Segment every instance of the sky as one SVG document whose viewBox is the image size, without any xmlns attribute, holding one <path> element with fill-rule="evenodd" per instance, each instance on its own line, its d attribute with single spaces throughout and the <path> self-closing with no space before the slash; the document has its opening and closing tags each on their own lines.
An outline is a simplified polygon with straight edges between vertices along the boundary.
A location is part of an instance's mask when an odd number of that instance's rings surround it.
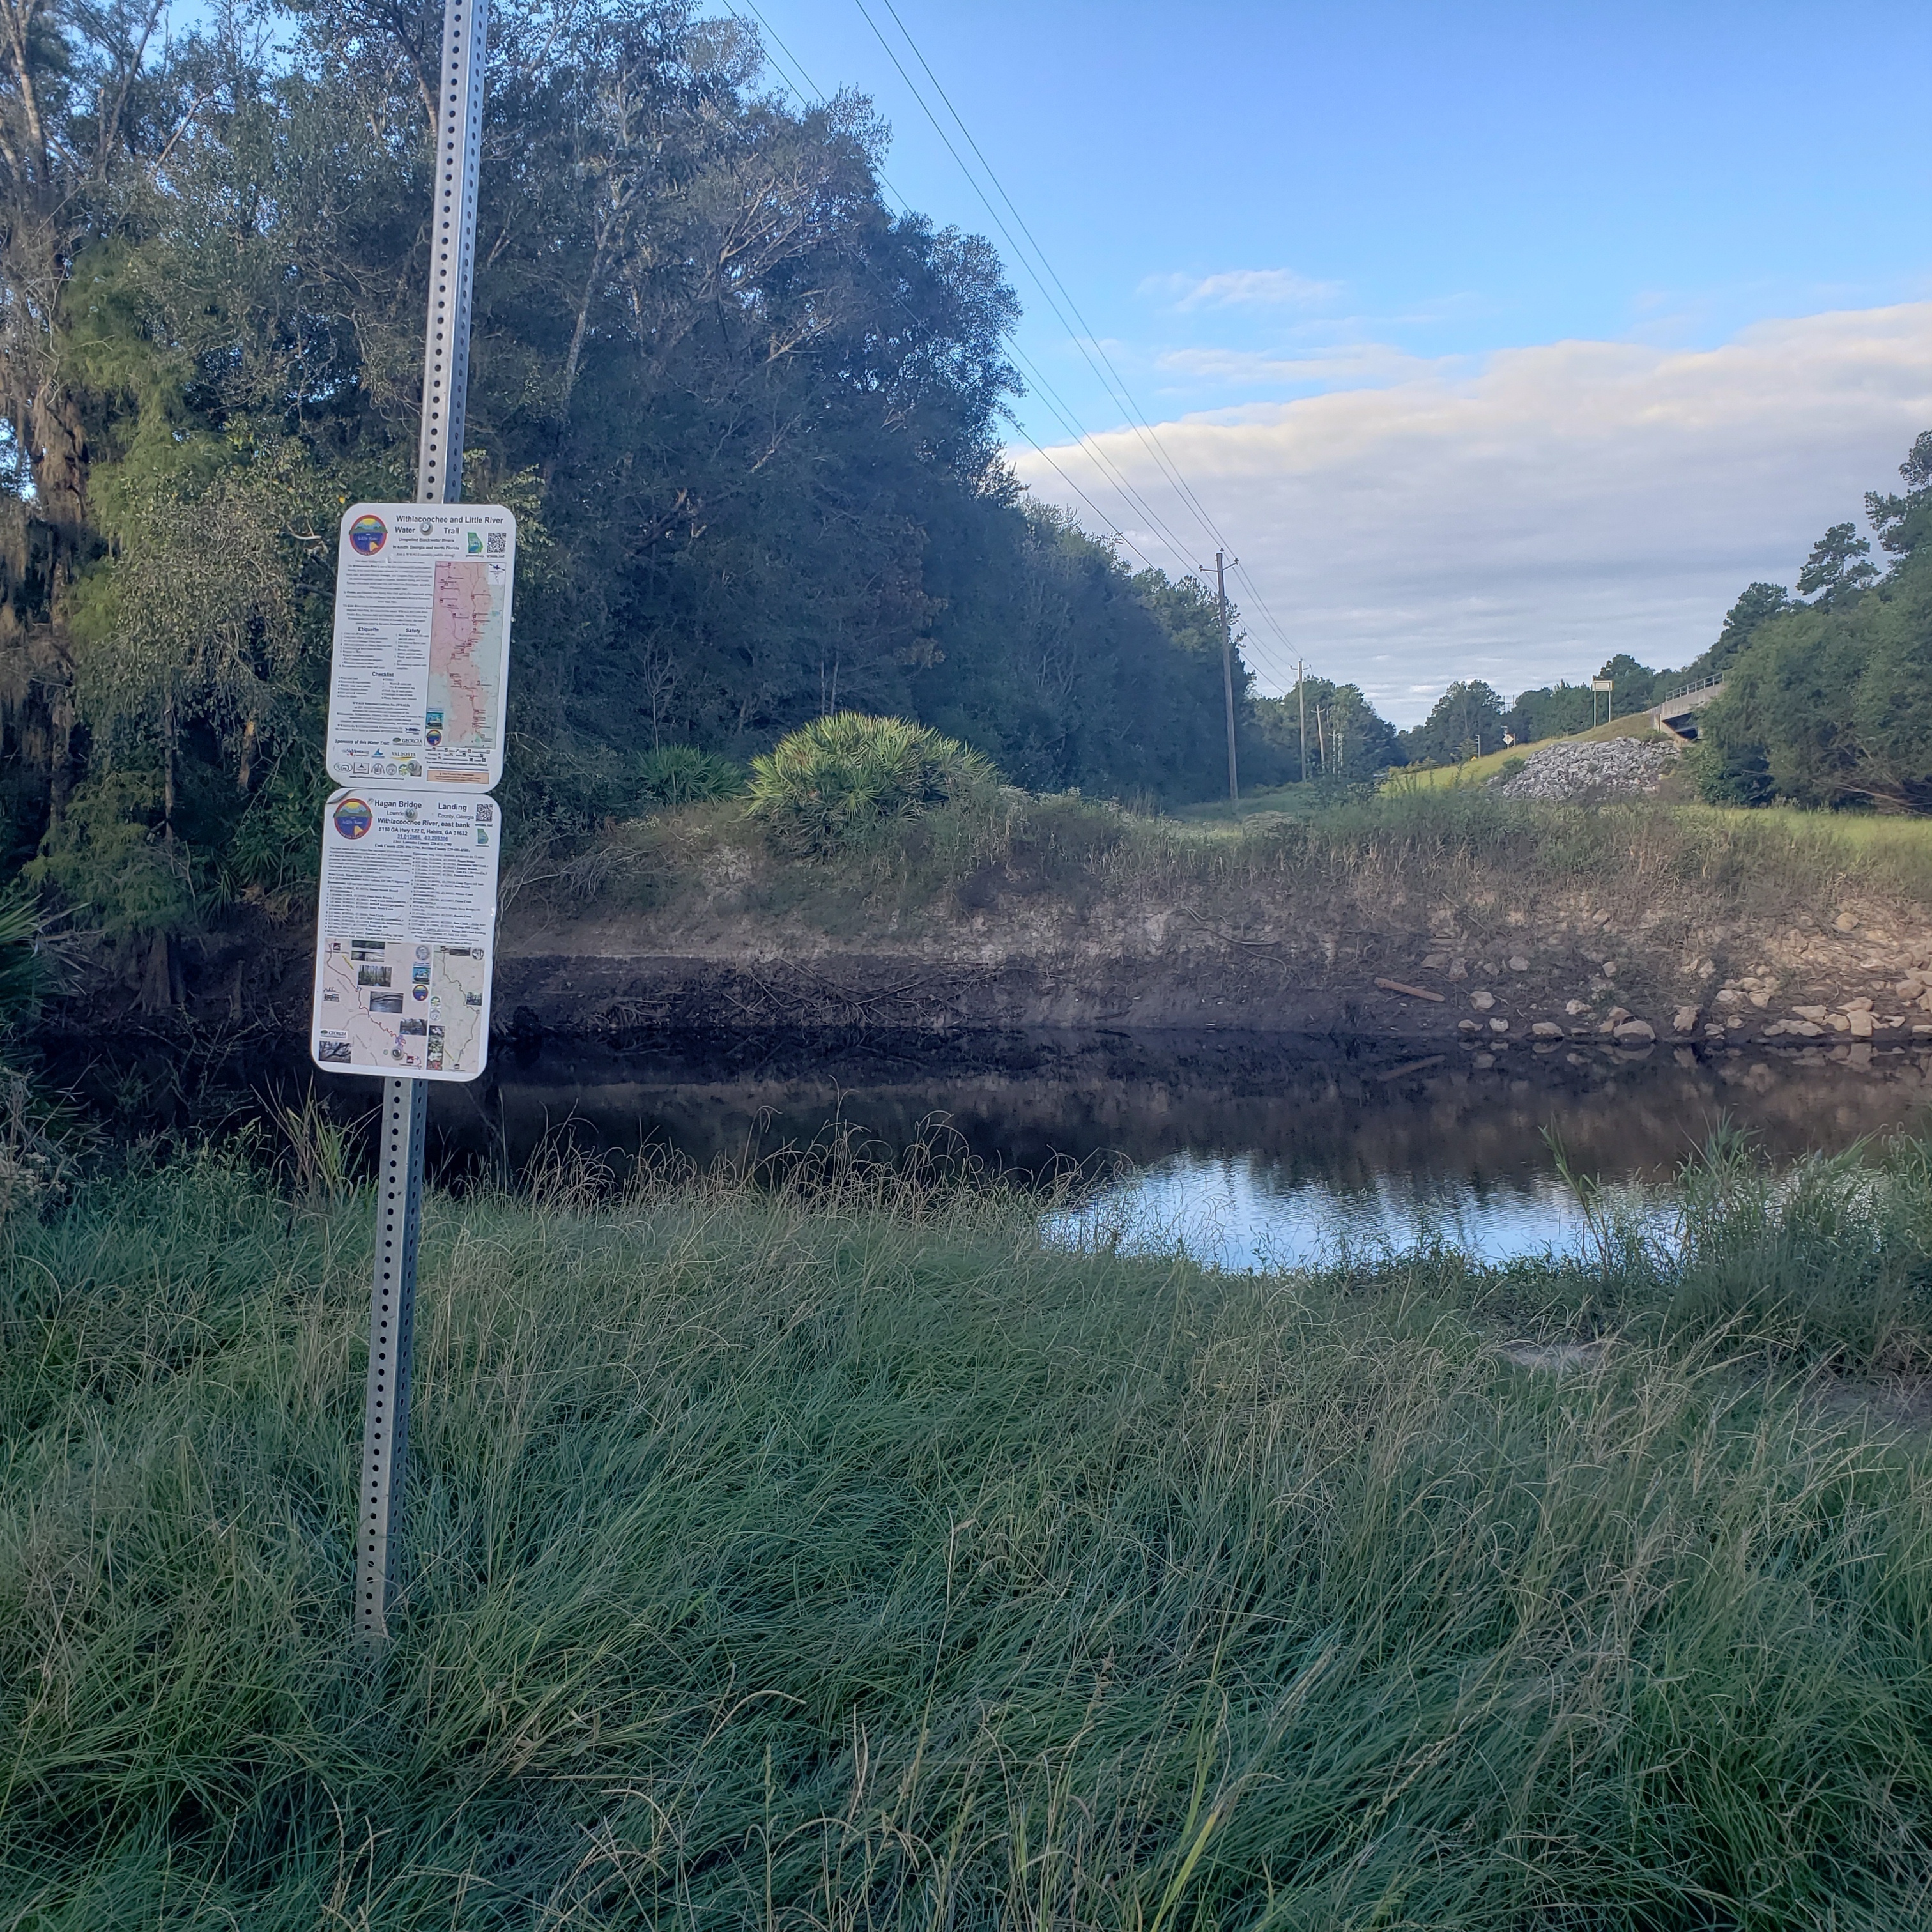
<svg viewBox="0 0 1932 1932">
<path fill-rule="evenodd" d="M 1918 4 L 1090 4 L 1084 0 L 730 0 L 764 21 L 776 62 L 814 88 L 866 94 L 892 128 L 884 172 L 904 204 L 994 241 L 1026 308 L 1016 344 L 1027 382 L 1009 456 L 1035 494 L 1071 506 L 1096 534 L 1120 534 L 1126 562 L 1210 572 L 1217 542 L 1232 554 L 1249 658 L 1267 690 L 1310 674 L 1356 682 L 1396 723 L 1414 722 L 1451 678 L 1483 676 L 1504 692 L 1590 674 L 1616 650 L 1673 667 L 1702 651 L 1747 582 L 1792 584 L 1813 541 L 1885 488 L 1932 406 L 1932 129 L 1922 101 L 1932 57 L 1932 10 Z"/>
</svg>

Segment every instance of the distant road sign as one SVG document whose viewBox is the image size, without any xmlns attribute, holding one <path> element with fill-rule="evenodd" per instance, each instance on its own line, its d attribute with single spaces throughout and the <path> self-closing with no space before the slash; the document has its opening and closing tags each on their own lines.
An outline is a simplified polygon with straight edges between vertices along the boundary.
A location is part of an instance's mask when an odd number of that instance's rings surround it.
<svg viewBox="0 0 1932 1932">
<path fill-rule="evenodd" d="M 1591 681 L 1591 688 L 1596 692 L 1609 692 L 1613 689 L 1613 680 L 1607 678 L 1593 678 Z"/>
<path fill-rule="evenodd" d="M 356 503 L 344 513 L 340 529 L 326 766 L 338 784 L 364 784 L 388 781 L 484 791 L 502 778 L 517 522 L 508 508 L 488 506 Z"/>
<path fill-rule="evenodd" d="M 335 794 L 325 808 L 311 1034 L 312 1057 L 323 1070 L 418 1080 L 470 1082 L 487 1064 L 501 819 L 494 801 L 385 782 Z"/>
</svg>

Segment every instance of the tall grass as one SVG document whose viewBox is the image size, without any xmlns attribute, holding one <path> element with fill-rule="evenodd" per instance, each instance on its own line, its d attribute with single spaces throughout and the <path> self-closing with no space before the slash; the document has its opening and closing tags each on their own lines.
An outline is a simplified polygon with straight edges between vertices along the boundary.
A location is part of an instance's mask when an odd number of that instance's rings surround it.
<svg viewBox="0 0 1932 1932">
<path fill-rule="evenodd" d="M 1905 1928 L 1932 1916 L 1932 1484 L 1923 1449 L 1740 1372 L 1688 1327 L 1560 1378 L 1513 1368 L 1472 1310 L 1484 1280 L 1441 1256 L 1360 1279 L 1221 1277 L 1171 1261 L 1045 1252 L 1017 1198 L 852 1185 L 825 1197 L 652 1184 L 601 1207 L 560 1167 L 536 1199 L 432 1198 L 424 1248 L 410 1503 L 414 1561 L 387 1658 L 368 1665 L 347 1645 L 368 1207 L 318 1184 L 285 1198 L 212 1156 L 6 1226 L 0 1600 L 0 1891 L 9 1927 L 1067 1927 Z"/>
<path fill-rule="evenodd" d="M 835 932 L 944 922 L 1000 898 L 1030 920 L 1053 908 L 1186 910 L 1304 937 L 1318 931 L 1426 931 L 1432 920 L 1454 924 L 1473 942 L 1530 919 L 1562 922 L 1585 898 L 1669 946 L 1730 920 L 1760 927 L 1809 921 L 1850 898 L 1898 902 L 1908 920 L 1932 898 L 1932 824 L 1780 812 L 1744 812 L 1649 801 L 1591 808 L 1509 800 L 1480 787 L 1343 794 L 1222 825 L 1142 817 L 1101 801 L 1008 793 L 939 806 L 920 818 L 884 821 L 831 856 L 787 859 L 772 851 L 737 805 L 715 806 L 616 830 L 598 854 L 595 890 L 670 913 L 795 916 Z"/>
</svg>

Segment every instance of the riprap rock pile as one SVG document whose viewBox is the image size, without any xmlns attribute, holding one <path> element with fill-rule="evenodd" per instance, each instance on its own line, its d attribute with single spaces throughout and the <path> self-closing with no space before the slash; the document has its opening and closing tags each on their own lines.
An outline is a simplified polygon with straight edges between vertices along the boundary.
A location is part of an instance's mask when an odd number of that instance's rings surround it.
<svg viewBox="0 0 1932 1932">
<path fill-rule="evenodd" d="M 1607 741 L 1558 743 L 1529 754 L 1523 769 L 1510 778 L 1491 781 L 1508 798 L 1562 802 L 1583 797 L 1637 794 L 1651 790 L 1680 754 L 1680 748 L 1666 740 L 1621 738 Z"/>
</svg>

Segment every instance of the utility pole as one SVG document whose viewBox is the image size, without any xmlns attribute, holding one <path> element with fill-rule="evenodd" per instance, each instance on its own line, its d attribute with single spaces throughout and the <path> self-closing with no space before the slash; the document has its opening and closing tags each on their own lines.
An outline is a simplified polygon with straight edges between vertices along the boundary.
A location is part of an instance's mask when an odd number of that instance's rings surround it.
<svg viewBox="0 0 1932 1932">
<path fill-rule="evenodd" d="M 1298 660 L 1297 690 L 1300 724 L 1300 759 L 1299 776 L 1301 782 L 1306 782 L 1306 728 L 1307 723 L 1305 694 L 1305 661 Z"/>
<path fill-rule="evenodd" d="M 412 1348 L 413 1316 L 430 1084 L 425 1079 L 387 1078 L 384 1087 L 362 1485 L 358 1500 L 356 1623 L 363 1643 L 379 1647 L 387 1637 L 387 1614 L 400 1566 Z M 445 504 L 460 500 L 488 0 L 446 0 L 440 54 L 436 169 L 424 350 L 416 502 Z"/>
<path fill-rule="evenodd" d="M 1216 556 L 1218 598 L 1222 634 L 1229 794 L 1234 810 L 1238 817 L 1239 796 L 1236 744 L 1235 704 L 1232 663 L 1232 635 L 1225 583 L 1225 554 L 1218 549 Z"/>
</svg>

